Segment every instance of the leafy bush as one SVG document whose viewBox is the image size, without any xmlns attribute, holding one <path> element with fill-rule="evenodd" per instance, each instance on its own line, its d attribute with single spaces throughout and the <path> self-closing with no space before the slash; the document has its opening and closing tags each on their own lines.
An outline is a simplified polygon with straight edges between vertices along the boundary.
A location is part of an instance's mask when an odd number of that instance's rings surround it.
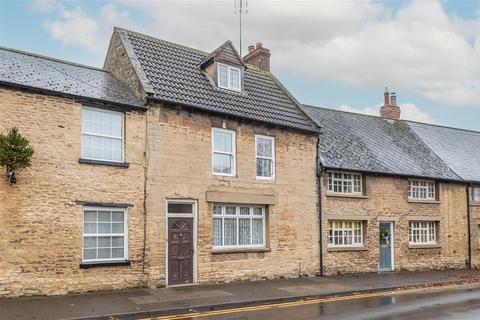
<svg viewBox="0 0 480 320">
<path fill-rule="evenodd" d="M 0 133 L 0 166 L 6 167 L 6 172 L 9 183 L 12 184 L 16 183 L 16 174 L 23 169 L 28 167 L 31 165 L 31 161 L 34 151 L 30 145 L 29 140 L 20 134 L 18 128 L 12 128 L 5 134 Z"/>
</svg>

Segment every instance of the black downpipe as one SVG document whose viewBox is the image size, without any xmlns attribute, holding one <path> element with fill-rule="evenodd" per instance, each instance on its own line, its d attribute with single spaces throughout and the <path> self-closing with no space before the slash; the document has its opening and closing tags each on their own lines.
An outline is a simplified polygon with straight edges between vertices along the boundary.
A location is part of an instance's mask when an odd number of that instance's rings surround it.
<svg viewBox="0 0 480 320">
<path fill-rule="evenodd" d="M 322 206 L 322 186 L 321 181 L 322 171 L 319 153 L 320 149 L 319 150 L 320 144 L 320 137 L 318 137 L 317 142 L 317 151 L 316 162 L 317 170 L 316 168 L 317 174 L 318 195 L 319 227 L 319 246 L 320 272 L 320 276 L 324 276 L 323 259 L 323 239 Z"/>
<path fill-rule="evenodd" d="M 468 185 L 466 189 L 467 191 L 467 222 L 468 226 L 467 230 L 468 238 L 468 269 L 472 269 L 472 259 L 471 232 L 471 216 L 470 189 Z"/>
</svg>

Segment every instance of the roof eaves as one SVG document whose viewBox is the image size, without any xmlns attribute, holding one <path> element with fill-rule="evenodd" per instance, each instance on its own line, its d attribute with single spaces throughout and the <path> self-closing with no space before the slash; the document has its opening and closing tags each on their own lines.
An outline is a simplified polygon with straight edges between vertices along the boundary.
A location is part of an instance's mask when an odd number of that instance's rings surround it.
<svg viewBox="0 0 480 320">
<path fill-rule="evenodd" d="M 417 178 L 434 180 L 450 182 L 463 183 L 469 182 L 459 177 L 456 179 L 443 177 L 423 175 L 418 175 L 398 173 L 395 172 L 379 171 L 351 168 L 342 167 L 328 166 L 322 166 L 322 169 L 327 170 L 334 170 L 354 172 L 365 173 L 367 174 L 398 177 Z"/>
<path fill-rule="evenodd" d="M 71 99 L 76 99 L 85 102 L 90 103 L 90 102 L 114 106 L 124 109 L 142 111 L 146 111 L 148 108 L 141 104 L 140 100 L 138 104 L 129 104 L 121 103 L 109 100 L 100 99 L 83 96 L 52 90 L 24 85 L 12 82 L 9 82 L 0 80 L 0 84 L 6 87 L 13 88 L 22 89 L 30 92 L 63 97 Z"/>
<path fill-rule="evenodd" d="M 320 132 L 313 130 L 293 126 L 284 125 L 276 123 L 263 120 L 260 120 L 248 117 L 235 115 L 225 112 L 212 110 L 207 108 L 203 108 L 200 106 L 195 106 L 168 100 L 166 99 L 160 98 L 153 96 L 148 96 L 146 99 L 148 105 L 148 102 L 166 103 L 167 104 L 183 106 L 195 110 L 199 110 L 203 112 L 224 116 L 241 120 L 246 120 L 261 124 L 268 125 L 275 127 L 280 128 L 297 131 L 310 134 L 317 134 Z"/>
</svg>

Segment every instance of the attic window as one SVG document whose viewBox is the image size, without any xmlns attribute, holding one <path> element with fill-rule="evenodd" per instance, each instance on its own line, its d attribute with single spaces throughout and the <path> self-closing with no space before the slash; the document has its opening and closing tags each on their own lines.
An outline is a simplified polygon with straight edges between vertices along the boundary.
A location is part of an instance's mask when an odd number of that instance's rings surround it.
<svg viewBox="0 0 480 320">
<path fill-rule="evenodd" d="M 233 67 L 228 65 L 217 63 L 217 72 L 218 86 L 225 89 L 237 91 L 241 91 L 241 72 L 239 68 Z"/>
</svg>

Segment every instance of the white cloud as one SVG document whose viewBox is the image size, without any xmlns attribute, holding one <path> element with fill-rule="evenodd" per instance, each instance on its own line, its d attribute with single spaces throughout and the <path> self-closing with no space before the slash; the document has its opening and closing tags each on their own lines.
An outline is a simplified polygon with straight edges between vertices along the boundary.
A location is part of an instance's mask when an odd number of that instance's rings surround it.
<svg viewBox="0 0 480 320">
<path fill-rule="evenodd" d="M 249 0 L 249 11 L 244 20 L 244 53 L 248 44 L 262 41 L 272 52 L 272 69 L 302 80 L 316 82 L 331 81 L 366 89 L 382 87 L 388 85 L 404 92 L 419 95 L 438 105 L 457 106 L 480 106 L 480 13 L 467 20 L 455 15 L 449 15 L 438 0 L 426 1 L 416 0 L 400 4 L 396 11 L 392 10 L 388 2 L 348 1 L 259 1 Z M 229 38 L 238 45 L 238 16 L 234 15 L 233 1 L 139 1 L 119 0 L 107 10 L 110 14 L 87 16 L 80 8 L 63 12 L 60 17 L 48 21 L 45 25 L 52 35 L 66 44 L 84 47 L 93 52 L 103 54 L 114 24 L 138 29 L 119 8 L 127 8 L 146 17 L 140 23 L 143 31 L 157 37 L 193 46 L 207 51 L 212 50 Z"/>
<path fill-rule="evenodd" d="M 434 119 L 427 112 L 421 111 L 419 107 L 412 103 L 403 103 L 399 105 L 401 111 L 401 119 L 415 121 L 425 123 L 435 123 Z M 343 111 L 353 112 L 358 113 L 379 116 L 380 104 L 375 107 L 355 108 L 348 105 L 339 105 L 336 109 Z"/>
<path fill-rule="evenodd" d="M 114 25 L 122 25 L 136 29 L 141 29 L 130 21 L 128 13 L 119 11 L 116 6 L 110 3 L 104 6 L 93 16 L 89 16 L 81 6 L 77 5 L 72 8 L 67 8 L 61 3 L 57 3 L 55 9 L 57 16 L 44 21 L 43 26 L 54 38 L 60 40 L 63 44 L 81 48 L 104 58 L 111 34 Z"/>
</svg>

